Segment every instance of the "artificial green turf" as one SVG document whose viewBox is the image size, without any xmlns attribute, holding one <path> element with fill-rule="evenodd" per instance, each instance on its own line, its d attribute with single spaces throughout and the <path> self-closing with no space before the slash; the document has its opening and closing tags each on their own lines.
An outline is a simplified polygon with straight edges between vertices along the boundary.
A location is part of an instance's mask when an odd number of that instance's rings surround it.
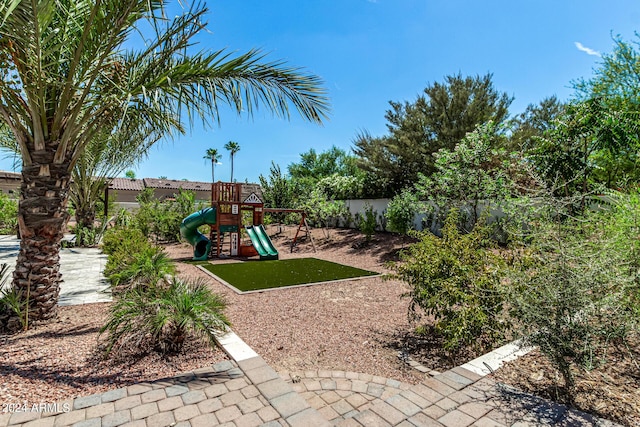
<svg viewBox="0 0 640 427">
<path fill-rule="evenodd" d="M 231 285 L 243 292 L 305 284 L 324 282 L 345 279 L 367 276 L 378 275 L 379 273 L 364 270 L 335 263 L 314 258 L 303 258 L 299 259 L 254 261 L 224 264 L 207 264 L 202 266 Z"/>
</svg>

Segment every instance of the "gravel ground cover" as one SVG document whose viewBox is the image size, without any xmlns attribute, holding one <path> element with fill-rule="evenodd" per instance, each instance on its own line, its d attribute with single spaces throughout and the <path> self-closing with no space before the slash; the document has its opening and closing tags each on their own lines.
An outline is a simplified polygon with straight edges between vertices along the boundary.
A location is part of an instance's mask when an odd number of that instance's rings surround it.
<svg viewBox="0 0 640 427">
<path fill-rule="evenodd" d="M 411 383 L 418 383 L 424 377 L 419 372 L 409 367 L 398 358 L 398 351 L 392 344 L 398 333 L 410 327 L 407 317 L 408 300 L 400 297 L 407 290 L 401 282 L 377 277 L 365 278 L 239 295 L 214 279 L 194 265 L 182 262 L 177 265 L 182 276 L 208 278 L 211 288 L 216 292 L 225 296 L 228 304 L 227 313 L 234 331 L 275 369 L 282 371 L 325 369 L 353 371 L 388 377 Z M 280 259 L 292 259 L 313 257 L 379 273 L 388 273 L 385 263 L 397 258 L 397 251 L 405 244 L 402 239 L 390 234 L 379 235 L 367 248 L 361 247 L 364 238 L 359 232 L 348 230 L 331 230 L 327 239 L 321 230 L 314 230 L 316 253 L 309 241 L 303 242 L 290 253 L 290 243 L 296 227 L 285 229 L 283 233 L 273 234 L 277 227 L 267 227 L 267 231 L 280 254 Z M 167 251 L 174 260 L 189 261 L 193 255 L 189 245 L 181 244 L 168 246 Z M 236 261 L 230 260 L 214 260 L 215 264 Z"/>
<path fill-rule="evenodd" d="M 227 312 L 235 332 L 264 358 L 275 369 L 281 371 L 299 371 L 323 369 L 352 371 L 387 377 L 414 384 L 422 380 L 424 375 L 409 367 L 397 357 L 399 349 L 431 369 L 442 371 L 478 356 L 470 352 L 454 360 L 437 351 L 437 340 L 413 334 L 414 326 L 407 319 L 408 300 L 401 295 L 408 290 L 401 282 L 377 277 L 239 295 L 187 261 L 192 258 L 192 248 L 185 243 L 166 246 L 169 256 L 178 261 L 179 274 L 188 278 L 205 278 L 214 291 L 225 296 L 228 304 Z M 138 381 L 157 379 L 214 363 L 226 357 L 222 352 L 193 344 L 181 355 L 165 359 L 155 355 L 115 362 L 103 360 L 96 347 L 97 331 L 103 323 L 110 305 L 105 303 L 62 308 L 59 321 L 18 335 L 0 337 L 0 401 L 48 402 L 102 391 Z M 579 392 L 575 403 L 578 408 L 632 426 L 640 426 L 640 370 L 637 363 L 640 356 L 640 345 L 637 339 L 630 348 L 610 348 L 611 363 L 588 373 L 579 381 Z M 275 227 L 267 229 L 282 259 L 313 257 L 380 273 L 389 273 L 386 262 L 396 260 L 398 251 L 409 242 L 393 235 L 379 233 L 369 245 L 363 245 L 363 237 L 356 231 L 332 230 L 327 238 L 321 230 L 313 230 L 318 251 L 314 252 L 310 242 L 303 242 L 290 254 L 289 247 L 295 228 L 274 235 Z M 493 375 L 497 380 L 551 399 L 561 399 L 552 387 L 553 374 L 541 355 L 534 353 L 508 364 Z M 223 259 L 215 263 L 237 262 Z"/>
<path fill-rule="evenodd" d="M 111 303 L 95 303 L 78 306 L 61 307 L 58 320 L 54 323 L 39 326 L 26 332 L 14 335 L 0 335 L 0 402 L 6 404 L 26 402 L 30 405 L 53 402 L 100 392 L 143 381 L 149 381 L 172 376 L 182 372 L 195 369 L 227 359 L 226 354 L 220 350 L 210 348 L 205 345 L 192 342 L 187 344 L 184 352 L 175 356 L 162 357 L 154 353 L 136 357 L 124 357 L 119 360 L 105 360 L 98 346 L 98 331 L 105 322 Z"/>
<path fill-rule="evenodd" d="M 498 381 L 516 386 L 520 389 L 539 396 L 571 405 L 585 412 L 596 414 L 603 418 L 613 420 L 630 427 L 640 426 L 640 350 L 640 337 L 634 336 L 627 347 L 612 345 L 609 351 L 609 363 L 597 365 L 592 370 L 574 370 L 577 391 L 573 402 L 556 387 L 557 382 L 562 382 L 560 375 L 543 355 L 536 351 L 507 364 L 491 376 Z"/>
</svg>

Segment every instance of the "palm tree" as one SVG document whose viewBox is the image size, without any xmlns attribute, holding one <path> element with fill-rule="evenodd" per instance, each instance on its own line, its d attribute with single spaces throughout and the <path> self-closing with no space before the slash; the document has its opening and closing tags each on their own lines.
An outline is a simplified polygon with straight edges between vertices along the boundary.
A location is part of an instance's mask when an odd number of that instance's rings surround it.
<svg viewBox="0 0 640 427">
<path fill-rule="evenodd" d="M 137 123 L 135 114 L 129 114 L 119 127 L 114 131 L 107 130 L 98 133 L 87 145 L 73 168 L 69 196 L 75 210 L 76 221 L 81 228 L 92 228 L 96 215 L 96 204 L 103 195 L 110 178 L 118 175 L 144 158 L 155 142 L 163 136 Z M 133 145 L 130 141 L 141 141 Z"/>
<path fill-rule="evenodd" d="M 219 123 L 218 104 L 223 103 L 249 114 L 260 105 L 264 105 L 277 116 L 289 117 L 291 105 L 307 120 L 321 123 L 328 111 L 328 100 L 318 77 L 287 66 L 281 61 L 265 63 L 265 55 L 256 49 L 233 57 L 224 50 L 193 53 L 194 37 L 204 32 L 206 25 L 202 20 L 207 9 L 199 2 L 174 18 L 164 10 L 164 2 L 144 0 L 2 0 L 0 7 L 0 118 L 13 133 L 22 159 L 22 180 L 18 219 L 22 240 L 12 284 L 27 306 L 29 319 L 39 321 L 55 317 L 61 278 L 59 267 L 59 247 L 68 217 L 67 206 L 72 171 L 89 144 L 102 132 L 118 129 L 131 113 L 139 117 L 143 126 L 164 135 L 185 131 L 184 117 L 199 117 L 207 123 Z M 139 146 L 148 139 L 129 141 Z"/>
<path fill-rule="evenodd" d="M 236 153 L 240 150 L 240 146 L 237 142 L 231 141 L 230 141 L 225 144 L 224 148 L 230 152 L 231 168 L 231 178 L 230 182 L 235 182 L 233 181 L 234 161 L 234 157 Z"/>
<path fill-rule="evenodd" d="M 202 158 L 211 160 L 212 178 L 212 183 L 215 182 L 214 168 L 215 166 L 220 160 L 222 156 L 218 151 L 218 150 L 213 148 L 209 148 L 208 150 L 207 148 L 206 155 Z"/>
</svg>

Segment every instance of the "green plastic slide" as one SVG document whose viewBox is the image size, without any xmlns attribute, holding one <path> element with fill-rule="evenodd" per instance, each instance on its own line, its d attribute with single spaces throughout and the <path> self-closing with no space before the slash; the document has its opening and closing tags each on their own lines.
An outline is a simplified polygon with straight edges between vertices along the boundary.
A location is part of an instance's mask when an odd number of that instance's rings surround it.
<svg viewBox="0 0 640 427">
<path fill-rule="evenodd" d="M 196 229 L 203 224 L 216 224 L 216 208 L 210 207 L 194 213 L 183 219 L 183 220 L 180 226 L 180 235 L 184 238 L 194 247 L 194 255 L 193 260 L 206 260 L 211 248 L 211 241 Z"/>
<path fill-rule="evenodd" d="M 260 226 L 248 226 L 244 228 L 250 238 L 253 245 L 260 256 L 260 260 L 277 260 L 279 255 L 277 250 L 272 243 L 263 226 L 259 225 Z"/>
</svg>

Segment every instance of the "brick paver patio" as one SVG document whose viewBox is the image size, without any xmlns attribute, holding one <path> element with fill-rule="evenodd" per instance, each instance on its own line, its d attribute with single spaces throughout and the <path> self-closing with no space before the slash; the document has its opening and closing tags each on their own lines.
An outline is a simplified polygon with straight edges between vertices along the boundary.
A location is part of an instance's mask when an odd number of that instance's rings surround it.
<svg viewBox="0 0 640 427">
<path fill-rule="evenodd" d="M 223 426 L 229 427 L 326 426 L 434 426 L 457 427 L 473 426 L 484 427 L 557 425 L 562 426 L 612 426 L 616 424 L 513 390 L 459 367 L 413 385 L 386 378 L 353 372 L 319 370 L 278 374 L 258 356 L 238 361 L 228 361 L 170 378 L 149 383 L 142 383 L 62 402 L 51 408 L 0 414 L 0 426 L 47 427 L 61 426 L 96 427 L 128 426 L 143 427 L 174 426 L 178 427 Z"/>
</svg>

